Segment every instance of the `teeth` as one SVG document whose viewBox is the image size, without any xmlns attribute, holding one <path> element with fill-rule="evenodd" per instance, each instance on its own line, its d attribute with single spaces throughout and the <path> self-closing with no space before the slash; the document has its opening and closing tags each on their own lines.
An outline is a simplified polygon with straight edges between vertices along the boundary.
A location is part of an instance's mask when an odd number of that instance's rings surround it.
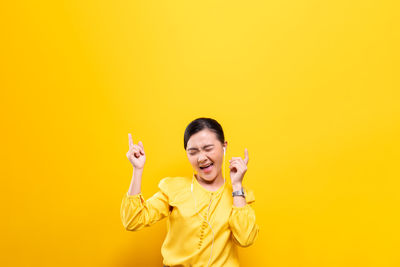
<svg viewBox="0 0 400 267">
<path fill-rule="evenodd" d="M 208 164 L 210 165 L 205 166 L 201 166 L 199 167 L 203 169 L 212 165 L 212 163 Z"/>
</svg>

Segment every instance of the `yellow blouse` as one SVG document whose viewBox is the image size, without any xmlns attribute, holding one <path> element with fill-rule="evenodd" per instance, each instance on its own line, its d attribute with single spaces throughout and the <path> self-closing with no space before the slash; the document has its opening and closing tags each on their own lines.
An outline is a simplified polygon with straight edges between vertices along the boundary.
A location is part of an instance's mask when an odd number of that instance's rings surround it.
<svg viewBox="0 0 400 267">
<path fill-rule="evenodd" d="M 186 177 L 165 177 L 158 183 L 159 191 L 145 201 L 142 193 L 134 195 L 124 194 L 120 211 L 122 222 L 126 230 L 136 231 L 149 226 L 168 216 L 167 225 L 167 234 L 161 249 L 161 253 L 163 257 L 163 264 L 169 266 L 183 267 L 190 266 L 196 267 L 215 266 L 239 266 L 237 250 L 236 245 L 243 247 L 250 246 L 257 238 L 259 231 L 259 227 L 256 223 L 255 213 L 252 207 L 255 200 L 254 193 L 243 185 L 246 197 L 246 205 L 242 207 L 233 206 L 232 188 L 231 184 L 227 182 L 216 191 L 209 191 L 199 184 L 197 180 Z M 190 189 L 193 180 L 193 193 Z"/>
</svg>

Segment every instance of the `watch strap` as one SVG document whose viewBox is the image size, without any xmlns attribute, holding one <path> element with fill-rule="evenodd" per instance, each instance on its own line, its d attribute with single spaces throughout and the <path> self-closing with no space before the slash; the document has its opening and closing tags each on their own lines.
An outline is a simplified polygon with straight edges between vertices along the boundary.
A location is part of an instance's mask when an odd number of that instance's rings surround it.
<svg viewBox="0 0 400 267">
<path fill-rule="evenodd" d="M 240 196 L 245 197 L 245 193 L 242 187 L 240 190 L 232 192 L 232 196 L 234 197 L 235 196 Z"/>
</svg>

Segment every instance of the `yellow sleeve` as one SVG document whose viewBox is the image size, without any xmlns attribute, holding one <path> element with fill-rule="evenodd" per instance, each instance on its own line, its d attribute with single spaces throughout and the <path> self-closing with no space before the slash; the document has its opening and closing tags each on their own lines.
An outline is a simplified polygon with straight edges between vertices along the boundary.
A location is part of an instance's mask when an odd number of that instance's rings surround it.
<svg viewBox="0 0 400 267">
<path fill-rule="evenodd" d="M 150 226 L 164 218 L 169 215 L 170 210 L 168 194 L 165 191 L 161 189 L 161 185 L 165 182 L 160 181 L 159 186 L 160 190 L 147 200 L 146 201 L 141 193 L 134 195 L 130 195 L 129 196 L 127 192 L 123 197 L 121 206 L 120 210 L 120 214 L 123 225 L 126 230 L 133 231 L 137 231 L 145 227 Z"/>
<path fill-rule="evenodd" d="M 234 243 L 242 247 L 247 247 L 253 244 L 257 237 L 259 232 L 259 227 L 256 222 L 255 212 L 252 206 L 255 201 L 254 195 L 252 191 L 248 191 L 246 197 L 246 206 L 240 207 L 232 206 L 232 211 L 229 218 L 229 222 L 230 228 L 232 232 L 232 238 Z"/>
</svg>

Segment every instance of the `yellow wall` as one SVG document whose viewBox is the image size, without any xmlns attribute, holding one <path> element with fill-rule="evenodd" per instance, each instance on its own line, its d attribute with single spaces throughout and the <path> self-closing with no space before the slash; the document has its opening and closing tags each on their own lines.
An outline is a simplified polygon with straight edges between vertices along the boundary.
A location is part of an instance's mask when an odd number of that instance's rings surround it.
<svg viewBox="0 0 400 267">
<path fill-rule="evenodd" d="M 165 221 L 136 233 L 125 231 L 120 220 L 120 203 L 129 186 L 132 168 L 125 154 L 128 149 L 128 132 L 132 133 L 135 144 L 142 139 L 147 155 L 142 191 L 149 198 L 157 189 L 157 182 L 165 176 L 191 175 L 191 168 L 183 148 L 183 132 L 188 122 L 200 116 L 213 117 L 223 125 L 228 143 L 227 157 L 242 156 L 245 146 L 249 149 L 249 165 L 244 182 L 255 190 L 257 219 L 261 229 L 259 238 L 253 246 L 240 250 L 242 267 L 310 267 L 399 266 L 399 203 L 400 128 L 398 4 L 394 1 L 295 1 L 95 1 L 5 1 L 0 9 L 1 35 L 0 51 L 1 77 L 1 203 L 2 209 L 1 266 L 161 266 L 160 248 L 165 234 Z"/>
</svg>

